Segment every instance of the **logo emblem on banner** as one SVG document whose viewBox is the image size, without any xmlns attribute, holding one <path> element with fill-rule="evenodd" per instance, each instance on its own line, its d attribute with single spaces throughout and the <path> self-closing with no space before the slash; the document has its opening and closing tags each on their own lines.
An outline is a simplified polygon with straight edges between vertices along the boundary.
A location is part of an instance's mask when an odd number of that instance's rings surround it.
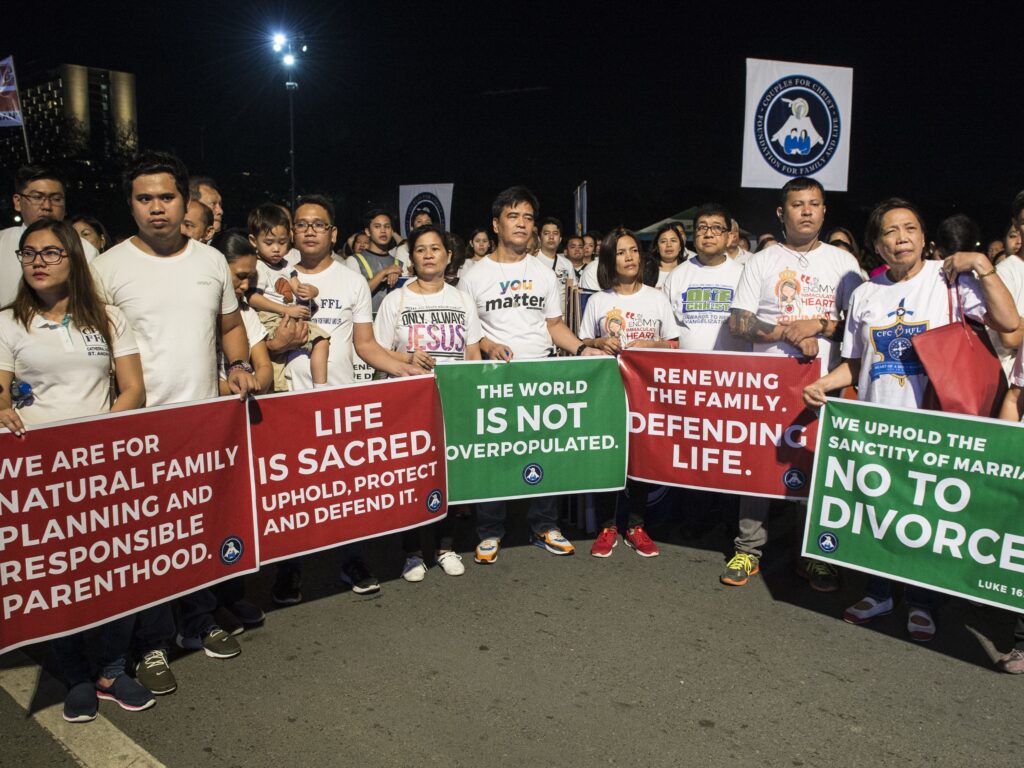
<svg viewBox="0 0 1024 768">
<path fill-rule="evenodd" d="M 438 512 L 442 506 L 443 500 L 442 493 L 438 488 L 431 491 L 426 500 L 426 506 L 429 512 L 434 513 Z"/>
<path fill-rule="evenodd" d="M 832 158 L 836 151 L 840 134 L 840 115 L 836 101 L 826 86 L 816 79 L 801 74 L 778 80 L 765 91 L 758 103 L 753 128 L 759 151 L 766 161 L 778 172 L 791 177 L 807 176 L 820 171 Z"/>
<path fill-rule="evenodd" d="M 529 485 L 537 485 L 542 481 L 544 474 L 543 469 L 539 464 L 531 463 L 524 468 L 522 475 L 525 482 Z"/>
<path fill-rule="evenodd" d="M 783 484 L 789 489 L 794 490 L 798 490 L 804 487 L 806 483 L 806 477 L 804 472 L 799 469 L 791 468 L 786 471 L 783 475 Z"/>
<path fill-rule="evenodd" d="M 406 208 L 404 215 L 405 232 L 412 232 L 412 220 L 415 214 L 420 211 L 425 211 L 430 214 L 432 222 L 443 231 L 447 231 L 446 218 L 443 204 L 439 198 L 431 192 L 421 192 L 414 197 Z"/>
<path fill-rule="evenodd" d="M 232 565 L 239 561 L 242 555 L 244 547 L 242 540 L 236 536 L 228 536 L 222 543 L 220 547 L 220 558 L 222 562 L 228 565 Z"/>
<path fill-rule="evenodd" d="M 826 554 L 834 553 L 838 548 L 838 541 L 835 536 L 835 535 L 829 532 L 823 532 L 818 537 L 817 541 L 819 549 Z"/>
</svg>

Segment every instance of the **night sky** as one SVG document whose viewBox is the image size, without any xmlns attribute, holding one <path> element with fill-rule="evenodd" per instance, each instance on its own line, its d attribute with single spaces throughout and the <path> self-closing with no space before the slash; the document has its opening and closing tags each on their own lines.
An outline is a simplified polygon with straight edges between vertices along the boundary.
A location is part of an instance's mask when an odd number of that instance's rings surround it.
<svg viewBox="0 0 1024 768">
<path fill-rule="evenodd" d="M 194 172 L 214 175 L 225 189 L 228 225 L 243 225 L 247 208 L 268 195 L 287 196 L 287 102 L 284 71 L 269 46 L 273 31 L 303 34 L 310 49 L 295 71 L 297 185 L 300 192 L 328 191 L 336 200 L 343 234 L 353 230 L 372 203 L 395 209 L 401 183 L 454 182 L 453 228 L 463 234 L 488 222 L 490 199 L 503 187 L 522 182 L 538 192 L 543 212 L 572 223 L 571 190 L 583 179 L 589 180 L 591 226 L 605 230 L 620 223 L 636 228 L 710 199 L 729 205 L 748 230 L 772 229 L 776 192 L 739 188 L 746 57 L 854 67 L 854 91 L 849 192 L 829 194 L 827 225 L 847 224 L 860 236 L 868 209 L 880 198 L 899 193 L 923 206 L 932 228 L 949 213 L 965 212 L 979 220 L 987 239 L 1003 232 L 1013 195 L 1024 186 L 1024 146 L 1019 74 L 1021 11 L 1008 15 L 1011 4 L 973 4 L 956 19 L 936 17 L 933 4 L 894 9 L 883 3 L 802 4 L 780 19 L 781 3 L 765 4 L 772 11 L 750 15 L 747 4 L 668 5 L 535 3 L 273 2 L 221 3 L 182 1 L 171 3 L 42 4 L 5 10 L 0 57 L 12 52 L 22 81 L 34 70 L 65 62 L 130 71 L 136 75 L 141 145 L 174 150 Z"/>
</svg>

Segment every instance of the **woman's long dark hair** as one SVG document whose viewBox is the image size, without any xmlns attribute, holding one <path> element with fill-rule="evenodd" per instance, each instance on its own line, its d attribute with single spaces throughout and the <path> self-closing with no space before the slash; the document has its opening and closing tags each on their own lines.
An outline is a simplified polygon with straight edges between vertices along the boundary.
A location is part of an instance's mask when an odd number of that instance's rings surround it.
<svg viewBox="0 0 1024 768">
<path fill-rule="evenodd" d="M 652 287 L 656 286 L 661 262 L 658 245 L 658 241 L 663 234 L 670 231 L 674 232 L 680 240 L 680 251 L 677 257 L 677 264 L 682 263 L 686 258 L 686 240 L 675 223 L 669 223 L 659 228 L 645 256 L 642 266 L 642 280 L 644 284 Z"/>
<path fill-rule="evenodd" d="M 607 234 L 599 244 L 597 254 L 598 263 L 597 276 L 599 286 L 604 290 L 614 287 L 617 277 L 617 270 L 616 257 L 618 240 L 623 237 L 629 237 L 636 243 L 638 250 L 642 248 L 640 239 L 634 232 L 623 227 L 618 227 Z"/>
<path fill-rule="evenodd" d="M 77 328 L 83 331 L 88 330 L 99 333 L 103 338 L 112 357 L 113 351 L 111 340 L 111 323 L 104 304 L 98 296 L 78 233 L 70 223 L 47 218 L 42 218 L 27 227 L 19 242 L 19 250 L 23 248 L 27 238 L 35 232 L 50 231 L 55 235 L 65 252 L 70 268 L 67 284 L 68 294 L 67 313 Z M 11 305 L 15 319 L 28 329 L 33 318 L 45 309 L 42 301 L 34 289 L 21 278 L 15 299 Z"/>
</svg>

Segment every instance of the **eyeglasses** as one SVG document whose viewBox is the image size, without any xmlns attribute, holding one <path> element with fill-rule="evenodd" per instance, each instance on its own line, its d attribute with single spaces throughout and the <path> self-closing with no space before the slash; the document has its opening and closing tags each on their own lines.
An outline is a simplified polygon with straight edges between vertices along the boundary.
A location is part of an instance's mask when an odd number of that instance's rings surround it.
<svg viewBox="0 0 1024 768">
<path fill-rule="evenodd" d="M 31 201 L 36 206 L 41 205 L 45 199 L 52 205 L 64 205 L 66 197 L 64 193 L 50 193 L 48 194 L 35 191 L 27 193 L 18 193 L 19 197 L 25 198 Z"/>
<path fill-rule="evenodd" d="M 59 248 L 46 248 L 41 250 L 27 249 L 23 249 L 16 251 L 16 255 L 20 258 L 22 264 L 27 266 L 35 262 L 37 257 L 41 257 L 44 264 L 49 265 L 54 265 L 60 262 L 66 255 L 66 250 Z"/>
<path fill-rule="evenodd" d="M 697 225 L 695 228 L 695 234 L 704 234 L 709 233 L 715 236 L 719 236 L 727 232 L 730 229 L 720 224 L 707 224 L 703 223 Z"/>
<path fill-rule="evenodd" d="M 294 222 L 294 229 L 298 232 L 304 232 L 311 229 L 318 234 L 331 230 L 333 226 L 321 220 L 308 221 L 304 220 L 301 220 Z"/>
</svg>

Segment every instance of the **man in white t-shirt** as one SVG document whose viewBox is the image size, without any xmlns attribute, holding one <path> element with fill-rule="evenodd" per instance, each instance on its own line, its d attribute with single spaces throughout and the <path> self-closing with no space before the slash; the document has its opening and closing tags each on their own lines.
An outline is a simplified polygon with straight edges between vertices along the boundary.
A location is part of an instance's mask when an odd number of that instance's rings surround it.
<svg viewBox="0 0 1024 768">
<path fill-rule="evenodd" d="M 752 343 L 754 351 L 808 358 L 818 357 L 834 365 L 842 335 L 841 316 L 848 307 L 851 293 L 863 280 L 857 260 L 848 252 L 821 242 L 819 238 L 826 210 L 824 190 L 816 180 L 804 177 L 790 180 L 782 188 L 780 205 L 776 212 L 785 232 L 785 242 L 774 244 L 754 254 L 744 267 L 729 321 L 730 332 L 738 338 Z M 735 541 L 735 554 L 720 577 L 723 584 L 741 586 L 759 570 L 759 561 L 768 536 L 764 524 L 769 508 L 769 501 L 761 497 L 743 496 L 740 505 L 739 534 Z M 830 592 L 838 589 L 838 572 L 830 564 L 803 559 L 798 572 L 818 591 Z"/>
<path fill-rule="evenodd" d="M 0 307 L 6 306 L 14 300 L 22 277 L 21 265 L 16 256 L 20 239 L 26 228 L 41 218 L 64 219 L 66 208 L 66 196 L 65 185 L 54 169 L 38 166 L 23 166 L 15 173 L 15 187 L 12 201 L 14 209 L 21 217 L 23 223 L 0 231 Z M 82 243 L 88 263 L 97 256 L 97 249 L 83 238 Z"/>
<path fill-rule="evenodd" d="M 698 255 L 683 262 L 669 273 L 662 288 L 671 305 L 676 322 L 680 330 L 679 349 L 698 351 L 749 351 L 750 343 L 729 333 L 728 322 L 737 287 L 744 268 L 727 255 L 731 217 L 726 209 L 716 204 L 706 204 L 696 211 L 694 244 Z"/>
<path fill-rule="evenodd" d="M 732 223 L 730 229 L 727 252 L 729 257 L 741 265 L 745 265 L 747 261 L 751 258 L 753 254 L 742 246 L 742 238 L 740 226 L 736 220 L 732 218 Z"/>
<path fill-rule="evenodd" d="M 392 358 L 377 342 L 373 333 L 371 302 L 366 280 L 331 257 L 337 237 L 334 206 L 324 195 L 307 195 L 297 199 L 293 223 L 293 241 L 301 259 L 293 265 L 301 287 L 314 287 L 317 294 L 310 299 L 310 319 L 330 335 L 328 366 L 328 385 L 353 384 L 353 357 L 355 353 L 370 366 L 393 376 L 415 375 L 428 372 Z M 380 583 L 369 571 L 359 555 L 359 545 L 342 547 L 342 578 L 358 595 L 380 591 Z M 301 567 L 297 559 L 280 564 L 273 590 L 274 601 L 280 604 L 294 604 L 301 600 Z M 289 351 L 285 374 L 291 390 L 307 390 L 313 387 L 310 365 L 310 350 L 303 345 Z"/>
<path fill-rule="evenodd" d="M 565 253 L 565 257 L 571 264 L 573 271 L 572 278 L 574 283 L 578 284 L 586 264 L 584 257 L 584 241 L 583 236 L 572 234 L 566 240 Z"/>
<path fill-rule="evenodd" d="M 562 237 L 562 224 L 556 217 L 545 217 L 540 223 L 538 228 L 540 249 L 536 256 L 546 267 L 553 270 L 558 281 L 560 294 L 560 307 L 564 315 L 567 287 L 575 283 L 575 274 L 573 265 L 563 254 L 557 253 Z"/>
<path fill-rule="evenodd" d="M 553 356 L 556 347 L 580 355 L 603 354 L 582 343 L 565 324 L 559 305 L 558 283 L 552 270 L 527 253 L 538 205 L 536 197 L 524 187 L 512 187 L 499 194 L 492 206 L 492 226 L 499 242 L 495 251 L 482 259 L 460 282 L 459 287 L 476 305 L 484 335 L 479 344 L 483 355 L 493 360 L 538 359 Z M 534 544 L 556 555 L 573 555 L 574 547 L 558 530 L 555 497 L 533 497 L 528 513 Z M 496 561 L 501 539 L 504 535 L 505 501 L 477 503 L 477 528 L 480 541 L 475 554 L 476 563 L 491 564 Z"/>
<path fill-rule="evenodd" d="M 218 397 L 217 339 L 229 362 L 227 378 L 229 389 L 243 399 L 259 388 L 248 361 L 249 348 L 226 260 L 214 249 L 188 238 L 180 231 L 189 198 L 187 169 L 179 159 L 166 153 L 144 152 L 125 173 L 124 186 L 138 233 L 99 256 L 91 266 L 102 300 L 121 309 L 133 331 L 139 346 L 149 406 Z M 170 602 L 140 612 L 135 642 L 144 657 L 135 670 L 139 681 L 155 693 L 169 693 L 177 687 L 167 661 L 167 648 L 175 627 Z M 202 650 L 213 658 L 230 658 L 242 652 L 236 640 L 217 625 L 212 616 L 217 601 L 208 588 L 180 598 L 180 629 L 176 642 L 185 649 Z"/>
</svg>

